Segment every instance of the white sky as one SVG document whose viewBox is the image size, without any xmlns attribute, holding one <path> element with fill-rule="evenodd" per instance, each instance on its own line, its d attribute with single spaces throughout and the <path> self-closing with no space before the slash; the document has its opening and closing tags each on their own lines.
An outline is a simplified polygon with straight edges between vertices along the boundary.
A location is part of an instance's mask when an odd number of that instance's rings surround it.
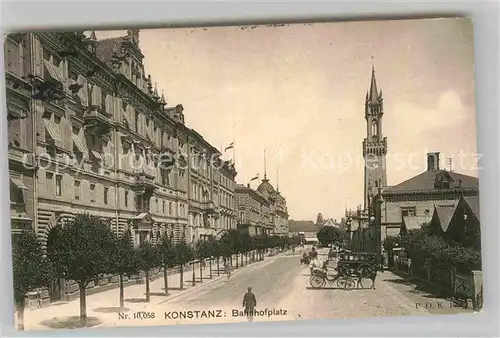
<svg viewBox="0 0 500 338">
<path fill-rule="evenodd" d="M 258 171 L 263 176 L 263 151 L 267 148 L 267 175 L 276 186 L 276 170 L 279 169 L 279 188 L 287 199 L 291 219 L 315 219 L 319 211 L 326 217 L 341 218 L 346 205 L 352 208 L 363 203 L 362 141 L 365 136 L 364 99 L 369 87 L 373 55 L 379 91 L 383 91 L 385 112 L 382 130 L 388 141 L 387 175 L 389 185 L 393 185 L 426 170 L 425 154 L 429 151 L 441 151 L 441 167 L 447 167 L 446 158 L 454 157 L 453 170 L 477 177 L 477 157 L 474 97 L 473 40 L 472 22 L 465 19 L 418 20 L 286 25 L 278 28 L 261 26 L 251 29 L 227 27 L 167 29 L 145 29 L 140 31 L 140 47 L 144 55 L 146 71 L 165 93 L 169 106 L 181 103 L 185 109 L 186 123 L 216 147 L 226 146 L 233 140 L 233 123 L 235 127 L 237 182 L 246 184 Z M 101 38 L 125 35 L 125 31 L 101 31 L 96 34 Z"/>
</svg>

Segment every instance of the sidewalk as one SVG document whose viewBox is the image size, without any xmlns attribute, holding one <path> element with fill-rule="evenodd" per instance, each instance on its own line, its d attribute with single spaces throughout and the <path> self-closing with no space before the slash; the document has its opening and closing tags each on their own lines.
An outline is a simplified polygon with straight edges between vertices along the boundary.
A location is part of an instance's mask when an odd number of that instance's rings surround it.
<svg viewBox="0 0 500 338">
<path fill-rule="evenodd" d="M 212 279 L 210 279 L 210 271 L 208 261 L 203 271 L 203 283 L 200 283 L 200 276 L 199 265 L 195 263 L 196 284 L 192 286 L 192 269 L 185 269 L 183 275 L 183 289 L 180 288 L 180 272 L 168 272 L 168 296 L 165 296 L 163 273 L 157 274 L 155 279 L 150 282 L 150 303 L 146 302 L 145 283 L 129 285 L 124 288 L 124 300 L 125 312 L 130 313 L 141 311 L 147 311 L 148 307 L 156 306 L 186 293 L 213 283 L 226 277 L 221 259 L 219 266 L 221 273 L 218 277 L 216 261 L 212 262 Z M 80 300 L 78 298 L 68 302 L 58 302 L 39 309 L 25 311 L 24 320 L 25 330 L 67 329 L 80 327 L 79 321 L 80 309 Z M 115 322 L 120 312 L 119 301 L 119 287 L 86 296 L 86 304 L 88 320 L 87 327 L 96 327 L 108 322 Z M 248 267 L 254 266 L 271 258 L 285 254 L 289 251 L 278 254 L 270 257 L 266 255 L 264 260 L 251 263 L 237 269 L 233 268 L 232 275 L 236 274 Z"/>
</svg>

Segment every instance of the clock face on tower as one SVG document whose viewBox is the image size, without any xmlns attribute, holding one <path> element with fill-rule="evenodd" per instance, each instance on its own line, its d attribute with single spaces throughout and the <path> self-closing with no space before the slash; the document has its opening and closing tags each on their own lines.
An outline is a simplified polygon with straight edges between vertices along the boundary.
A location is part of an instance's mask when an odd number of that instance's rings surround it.
<svg viewBox="0 0 500 338">
<path fill-rule="evenodd" d="M 379 161 L 373 161 L 372 165 L 374 169 L 377 169 L 379 165 L 378 162 Z"/>
</svg>

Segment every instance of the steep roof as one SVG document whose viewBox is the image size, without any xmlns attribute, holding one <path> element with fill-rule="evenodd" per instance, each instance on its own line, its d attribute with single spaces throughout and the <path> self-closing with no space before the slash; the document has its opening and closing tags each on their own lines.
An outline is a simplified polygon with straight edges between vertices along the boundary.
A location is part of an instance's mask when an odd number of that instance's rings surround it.
<svg viewBox="0 0 500 338">
<path fill-rule="evenodd" d="M 257 190 L 263 193 L 272 193 L 276 192 L 276 191 L 270 182 L 266 179 L 265 178 L 257 188 Z"/>
<path fill-rule="evenodd" d="M 369 94 L 367 100 L 370 103 L 375 104 L 379 102 L 379 95 L 376 82 L 375 71 L 373 66 L 372 68 L 372 72 L 370 88 Z"/>
<path fill-rule="evenodd" d="M 316 232 L 319 230 L 318 229 L 313 221 L 300 221 L 290 220 L 289 223 L 289 232 Z"/>
<path fill-rule="evenodd" d="M 477 219 L 479 222 L 480 218 L 480 213 L 479 196 L 465 196 L 464 199 L 468 206 L 471 210 L 474 215 Z"/>
<path fill-rule="evenodd" d="M 106 64 L 111 67 L 112 65 L 111 63 L 113 59 L 114 47 L 121 48 L 121 44 L 125 41 L 125 37 L 118 37 L 114 38 L 99 40 L 96 49 L 96 55 L 100 60 Z"/>
<path fill-rule="evenodd" d="M 431 221 L 432 217 L 431 215 L 427 216 L 407 216 L 403 217 L 403 223 L 407 230 L 418 229 L 424 224 L 428 223 Z"/>
<path fill-rule="evenodd" d="M 446 232 L 450 224 L 450 222 L 455 212 L 457 205 L 458 204 L 453 204 L 455 205 L 443 206 L 437 206 L 435 207 L 435 211 L 439 220 L 441 226 L 442 232 Z"/>
<path fill-rule="evenodd" d="M 418 191 L 435 190 L 435 184 L 437 176 L 442 175 L 449 175 L 453 180 L 450 184 L 450 188 L 459 188 L 460 186 L 463 188 L 478 188 L 479 184 L 478 178 L 454 172 L 449 172 L 445 170 L 428 170 L 403 182 L 388 188 L 384 189 L 384 192 L 409 192 Z"/>
</svg>

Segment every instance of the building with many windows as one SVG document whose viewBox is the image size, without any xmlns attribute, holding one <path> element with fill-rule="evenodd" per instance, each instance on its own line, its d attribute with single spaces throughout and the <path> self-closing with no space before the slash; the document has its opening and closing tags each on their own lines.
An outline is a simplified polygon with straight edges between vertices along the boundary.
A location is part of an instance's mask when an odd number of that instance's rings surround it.
<svg viewBox="0 0 500 338">
<path fill-rule="evenodd" d="M 284 236 L 288 236 L 289 232 L 288 219 L 288 211 L 285 198 L 271 184 L 265 175 L 261 183 L 256 190 L 252 189 L 249 184 L 247 186 L 241 185 L 237 185 L 235 190 L 237 196 L 239 229 L 247 232 L 253 235 L 263 234 Z"/>
<path fill-rule="evenodd" d="M 139 46 L 139 30 L 128 30 L 126 36 L 98 41 L 94 32 L 50 32 L 9 35 L 6 39 L 5 57 L 9 134 L 9 156 L 12 228 L 14 233 L 32 226 L 45 244 L 51 229 L 81 212 L 87 212 L 109 219 L 113 231 L 120 233 L 130 227 L 136 244 L 149 240 L 153 242 L 166 231 L 173 233 L 175 242 L 183 238 L 190 241 L 217 235 L 221 229 L 236 228 L 236 207 L 234 191 L 236 172 L 233 164 L 220 160 L 221 153 L 185 124 L 183 105 L 168 106 L 164 94 L 159 92 L 150 75 L 146 75 L 143 62 L 144 57 Z"/>
</svg>

